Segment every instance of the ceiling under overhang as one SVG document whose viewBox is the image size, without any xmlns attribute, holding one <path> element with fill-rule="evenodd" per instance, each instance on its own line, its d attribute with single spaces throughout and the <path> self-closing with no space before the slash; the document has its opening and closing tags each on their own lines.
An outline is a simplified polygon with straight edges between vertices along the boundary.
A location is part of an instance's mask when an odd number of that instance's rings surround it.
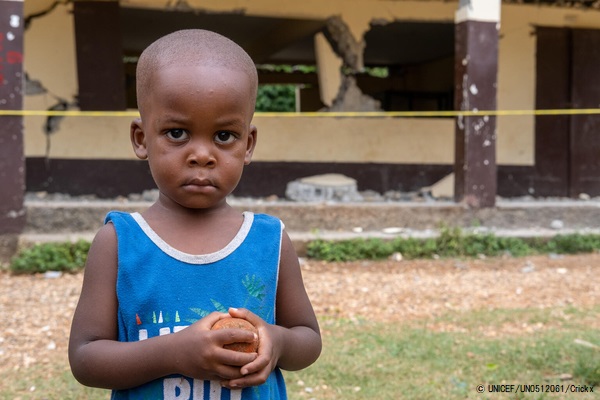
<svg viewBox="0 0 600 400">
<path fill-rule="evenodd" d="M 175 11 L 133 8 L 121 8 L 121 25 L 124 53 L 131 55 L 140 54 L 143 49 L 159 37 L 179 29 L 200 28 L 215 31 L 235 41 L 246 50 L 257 64 L 315 64 L 314 35 L 324 29 L 326 24 L 326 20 L 279 18 L 249 16 L 239 13 L 208 13 L 193 11 Z M 454 47 L 454 23 L 423 23 L 411 21 L 397 21 L 386 25 L 374 24 L 365 36 L 366 46 L 364 55 L 365 65 L 397 65 L 416 64 L 452 55 Z"/>
</svg>

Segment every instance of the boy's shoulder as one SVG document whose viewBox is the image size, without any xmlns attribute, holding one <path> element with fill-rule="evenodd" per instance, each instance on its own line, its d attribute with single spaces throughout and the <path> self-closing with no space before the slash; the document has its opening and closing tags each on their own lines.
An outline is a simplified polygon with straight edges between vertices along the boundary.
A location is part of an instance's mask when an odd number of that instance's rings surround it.
<svg viewBox="0 0 600 400">
<path fill-rule="evenodd" d="M 106 224 L 110 222 L 114 222 L 116 220 L 126 220 L 135 218 L 132 216 L 136 213 L 132 213 L 123 211 L 115 210 L 110 210 L 106 215 L 104 219 L 104 224 Z"/>
<path fill-rule="evenodd" d="M 253 221 L 254 223 L 270 225 L 279 226 L 284 230 L 284 223 L 277 217 L 269 214 L 259 213 L 255 213 L 247 211 L 243 213 L 246 215 L 252 215 Z"/>
</svg>

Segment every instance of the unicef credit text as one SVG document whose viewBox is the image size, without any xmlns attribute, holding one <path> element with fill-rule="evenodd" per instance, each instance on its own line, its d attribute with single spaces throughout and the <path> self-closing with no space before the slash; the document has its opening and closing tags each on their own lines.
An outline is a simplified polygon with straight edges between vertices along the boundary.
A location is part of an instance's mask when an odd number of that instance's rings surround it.
<svg viewBox="0 0 600 400">
<path fill-rule="evenodd" d="M 476 387 L 477 393 L 565 393 L 594 393 L 594 386 L 587 385 L 565 384 L 487 384 L 485 385 L 481 384 Z"/>
</svg>

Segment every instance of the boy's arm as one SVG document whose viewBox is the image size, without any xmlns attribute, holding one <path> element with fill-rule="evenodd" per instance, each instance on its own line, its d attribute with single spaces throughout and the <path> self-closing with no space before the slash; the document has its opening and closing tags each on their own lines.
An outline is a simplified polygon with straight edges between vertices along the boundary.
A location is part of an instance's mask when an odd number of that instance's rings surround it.
<svg viewBox="0 0 600 400">
<path fill-rule="evenodd" d="M 276 307 L 276 321 L 277 325 L 288 329 L 280 331 L 280 342 L 281 347 L 277 365 L 282 369 L 291 370 L 299 370 L 307 367 L 316 361 L 320 354 L 322 345 L 318 322 L 311 303 L 305 289 L 297 254 L 289 237 L 284 230 L 283 234 Z"/>
<path fill-rule="evenodd" d="M 240 366 L 252 361 L 256 355 L 222 351 L 223 342 L 252 340 L 252 338 L 227 338 L 221 333 L 210 330 L 211 325 L 223 316 L 218 313 L 213 313 L 187 328 L 177 333 L 135 342 L 119 342 L 117 319 L 118 302 L 116 294 L 117 266 L 117 242 L 115 230 L 111 223 L 101 228 L 91 246 L 86 265 L 81 295 L 73 318 L 69 346 L 69 359 L 72 371 L 77 380 L 88 386 L 116 389 L 131 388 L 173 373 L 178 373 L 200 379 L 219 379 L 240 377 L 239 369 L 230 365 Z"/>
</svg>

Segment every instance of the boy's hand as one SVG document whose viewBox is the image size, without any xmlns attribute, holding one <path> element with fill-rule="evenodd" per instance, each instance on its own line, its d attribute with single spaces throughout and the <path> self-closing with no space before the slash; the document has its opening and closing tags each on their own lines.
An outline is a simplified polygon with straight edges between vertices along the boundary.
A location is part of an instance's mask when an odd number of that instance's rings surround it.
<svg viewBox="0 0 600 400">
<path fill-rule="evenodd" d="M 242 377 L 241 367 L 252 363 L 257 357 L 257 353 L 243 353 L 224 349 L 223 346 L 231 343 L 253 341 L 253 333 L 241 330 L 210 330 L 216 321 L 228 316 L 228 314 L 213 312 L 190 326 L 170 336 L 178 342 L 173 344 L 172 348 L 176 349 L 174 356 L 174 361 L 180 374 L 197 379 L 210 380 L 225 380 L 238 379 Z"/>
<path fill-rule="evenodd" d="M 276 368 L 280 352 L 278 348 L 276 336 L 277 332 L 280 327 L 273 325 L 267 323 L 255 314 L 246 309 L 241 309 L 229 308 L 229 315 L 233 317 L 245 319 L 251 323 L 257 328 L 259 338 L 258 357 L 248 363 L 243 365 L 239 370 L 241 377 L 230 378 L 221 382 L 222 386 L 232 389 L 237 389 L 252 386 L 257 386 L 265 383 L 270 374 Z"/>
</svg>

